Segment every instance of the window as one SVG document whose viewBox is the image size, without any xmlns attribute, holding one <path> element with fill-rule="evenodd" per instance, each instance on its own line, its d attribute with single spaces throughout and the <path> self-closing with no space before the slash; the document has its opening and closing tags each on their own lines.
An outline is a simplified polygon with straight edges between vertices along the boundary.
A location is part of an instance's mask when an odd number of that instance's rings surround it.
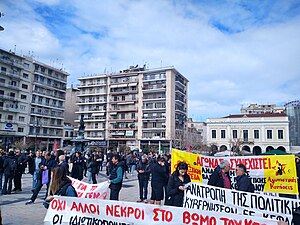
<svg viewBox="0 0 300 225">
<path fill-rule="evenodd" d="M 0 107 L 3 107 L 4 103 L 3 105 L 3 102 L 0 102 Z"/>
<path fill-rule="evenodd" d="M 18 127 L 18 132 L 24 132 L 24 128 L 22 128 Z"/>
<path fill-rule="evenodd" d="M 225 130 L 221 130 L 221 138 L 224 139 L 226 135 L 225 134 Z"/>
<path fill-rule="evenodd" d="M 153 122 L 153 126 L 151 127 L 156 128 L 157 127 L 157 123 L 155 122 Z"/>
<path fill-rule="evenodd" d="M 283 130 L 278 130 L 278 139 L 283 139 Z"/>
<path fill-rule="evenodd" d="M 26 73 L 23 73 L 23 78 L 28 79 L 29 77 L 30 76 Z"/>
<path fill-rule="evenodd" d="M 0 90 L 0 95 L 4 95 L 4 90 Z"/>
<path fill-rule="evenodd" d="M 121 119 L 125 119 L 125 113 L 121 113 Z"/>
<path fill-rule="evenodd" d="M 8 115 L 7 118 L 9 120 L 13 120 L 13 115 Z"/>
<path fill-rule="evenodd" d="M 68 131 L 65 131 L 65 137 L 68 137 Z"/>
<path fill-rule="evenodd" d="M 25 117 L 21 116 L 19 116 L 19 120 L 20 122 L 24 122 L 25 121 Z"/>
<path fill-rule="evenodd" d="M 248 141 L 248 130 L 243 130 L 243 137 L 244 141 Z"/>
<path fill-rule="evenodd" d="M 254 139 L 259 139 L 259 130 L 254 130 Z"/>
<path fill-rule="evenodd" d="M 7 68 L 6 70 L 6 67 L 1 67 L 1 72 L 6 72 Z"/>
<path fill-rule="evenodd" d="M 21 94 L 21 99 L 26 100 L 27 98 L 27 96 L 25 95 Z"/>
<path fill-rule="evenodd" d="M 25 63 L 23 64 L 25 68 L 29 68 L 30 65 L 27 63 Z"/>
<path fill-rule="evenodd" d="M 131 119 L 135 119 L 135 113 L 131 113 Z"/>
<path fill-rule="evenodd" d="M 122 99 L 122 101 L 125 101 L 125 96 L 123 94 Z"/>
<path fill-rule="evenodd" d="M 215 139 L 216 137 L 216 130 L 212 130 L 212 138 Z"/>
<path fill-rule="evenodd" d="M 267 130 L 267 139 L 272 139 L 272 130 Z"/>
<path fill-rule="evenodd" d="M 28 89 L 28 85 L 24 84 L 22 84 L 22 88 L 24 89 Z"/>
<path fill-rule="evenodd" d="M 1 78 L 0 78 L 0 83 L 1 83 L 5 84 L 5 79 Z"/>
<path fill-rule="evenodd" d="M 232 132 L 234 132 L 232 134 L 234 139 L 238 138 L 237 137 L 237 130 L 233 130 Z"/>
</svg>

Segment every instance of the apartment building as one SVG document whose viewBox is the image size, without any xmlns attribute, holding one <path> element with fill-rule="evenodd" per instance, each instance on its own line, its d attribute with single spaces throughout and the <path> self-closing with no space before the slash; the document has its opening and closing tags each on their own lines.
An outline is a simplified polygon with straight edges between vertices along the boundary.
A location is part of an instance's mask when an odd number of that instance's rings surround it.
<svg viewBox="0 0 300 225">
<path fill-rule="evenodd" d="M 64 126 L 64 117 L 66 94 L 67 78 L 69 74 L 60 69 L 55 68 L 40 62 L 32 60 L 33 69 L 32 92 L 30 115 L 28 139 L 36 144 L 39 149 L 44 149 L 53 150 L 54 144 L 58 142 L 58 147 L 62 147 L 62 141 Z"/>
<path fill-rule="evenodd" d="M 299 100 L 295 100 L 295 101 L 288 102 L 285 106 L 286 114 L 288 115 L 289 121 L 289 125 L 290 143 L 291 147 L 294 151 L 295 152 L 299 152 L 300 150 L 300 102 Z"/>
<path fill-rule="evenodd" d="M 221 150 L 231 149 L 237 147 L 240 149 L 250 152 L 256 155 L 273 149 L 278 149 L 289 152 L 290 151 L 289 140 L 289 125 L 288 116 L 284 113 L 266 113 L 264 114 L 244 114 L 232 115 L 221 118 L 215 118 L 207 119 L 207 141 L 211 146 L 215 145 Z"/>
<path fill-rule="evenodd" d="M 0 142 L 3 149 L 8 150 L 16 141 L 25 142 L 25 138 L 28 133 L 29 112 L 30 104 L 29 106 L 31 95 L 30 96 L 31 88 L 31 63 L 25 58 L 17 55 L 13 52 L 0 49 L 0 65 L 1 69 L 0 76 Z"/>
<path fill-rule="evenodd" d="M 66 99 L 67 101 L 65 103 L 65 113 L 64 120 L 65 124 L 70 124 L 67 126 L 71 125 L 74 127 L 78 124 L 74 122 L 76 121 L 78 117 L 79 116 L 75 113 L 79 111 L 79 107 L 78 104 L 79 100 L 78 95 L 80 92 L 81 91 L 77 88 L 74 88 L 72 85 L 71 88 L 67 88 L 66 91 Z"/>
<path fill-rule="evenodd" d="M 109 147 L 117 149 L 130 148 L 131 150 L 144 149 L 161 151 L 175 145 L 180 138 L 180 134 L 185 130 L 185 126 L 187 115 L 187 91 L 188 80 L 172 67 L 153 69 L 145 69 L 145 67 L 132 67 L 114 74 L 93 76 L 80 78 L 79 110 L 78 114 L 84 114 L 86 125 L 86 138 L 91 140 L 94 145 Z"/>
</svg>

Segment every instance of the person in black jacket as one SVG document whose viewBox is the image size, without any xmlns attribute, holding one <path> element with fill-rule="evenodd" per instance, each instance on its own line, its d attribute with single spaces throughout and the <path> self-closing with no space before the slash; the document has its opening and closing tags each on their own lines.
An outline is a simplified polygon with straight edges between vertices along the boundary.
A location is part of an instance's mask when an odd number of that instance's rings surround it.
<svg viewBox="0 0 300 225">
<path fill-rule="evenodd" d="M 110 200 L 118 200 L 119 198 L 119 193 L 122 187 L 123 175 L 124 171 L 123 170 L 123 166 L 120 162 L 121 158 L 120 155 L 116 154 L 112 157 L 112 165 L 110 166 L 110 170 L 109 174 L 110 174 L 109 178 L 110 182 L 109 189 L 110 187 Z"/>
<path fill-rule="evenodd" d="M 229 173 L 230 167 L 230 163 L 226 160 L 222 160 L 211 175 L 208 182 L 208 185 L 210 185 L 223 188 L 231 189 L 231 179 Z"/>
<path fill-rule="evenodd" d="M 12 151 L 10 151 L 5 159 L 3 164 L 4 176 L 4 182 L 2 190 L 2 195 L 11 194 L 12 188 L 12 182 L 15 172 L 16 168 L 15 170 L 12 170 L 11 165 L 10 167 L 12 161 L 15 160 L 15 164 L 17 164 L 17 160 L 15 158 L 14 152 Z"/>
<path fill-rule="evenodd" d="M 179 162 L 176 169 L 170 177 L 168 182 L 167 191 L 168 196 L 165 204 L 171 206 L 182 207 L 183 205 L 184 192 L 185 184 L 186 184 L 192 181 L 191 180 L 188 174 L 187 175 L 188 165 L 184 162 Z"/>
<path fill-rule="evenodd" d="M 138 163 L 137 168 L 138 175 L 139 189 L 139 193 L 140 199 L 136 202 L 142 202 L 147 203 L 148 185 L 149 180 L 150 176 L 150 167 L 149 167 L 147 155 L 143 155 L 142 158 L 142 160 Z"/>
<path fill-rule="evenodd" d="M 91 174 L 87 177 L 89 178 L 88 182 L 90 183 L 97 184 L 96 176 L 99 172 L 99 163 L 97 161 L 97 156 L 95 155 L 93 155 L 91 160 L 90 161 L 87 166 L 87 171 Z"/>
<path fill-rule="evenodd" d="M 2 190 L 2 183 L 4 171 L 3 165 L 4 167 L 4 159 L 2 155 L 2 151 L 0 149 L 0 193 Z"/>
<path fill-rule="evenodd" d="M 164 195 L 163 186 L 166 179 L 168 179 L 167 172 L 166 173 L 165 159 L 162 157 L 158 157 L 156 162 L 152 163 L 150 167 L 151 173 L 151 189 L 152 187 L 151 193 L 150 204 L 154 204 L 155 203 L 158 205 L 160 205 L 162 200 L 164 199 Z"/>
<path fill-rule="evenodd" d="M 72 158 L 73 165 L 71 175 L 72 178 L 77 179 L 81 181 L 83 179 L 84 167 L 84 158 L 82 156 L 81 152 L 76 152 L 74 156 Z"/>
<path fill-rule="evenodd" d="M 251 181 L 249 177 L 246 174 L 246 168 L 244 164 L 238 164 L 236 167 L 236 182 L 235 186 L 236 190 L 247 192 L 249 192 L 253 193 L 254 191 L 254 186 Z"/>
<path fill-rule="evenodd" d="M 15 152 L 15 158 L 16 158 L 18 163 L 16 172 L 14 178 L 14 187 L 13 191 L 17 192 L 22 191 L 22 175 L 25 169 L 27 161 L 26 155 L 21 153 L 21 152 L 18 148 Z"/>
</svg>

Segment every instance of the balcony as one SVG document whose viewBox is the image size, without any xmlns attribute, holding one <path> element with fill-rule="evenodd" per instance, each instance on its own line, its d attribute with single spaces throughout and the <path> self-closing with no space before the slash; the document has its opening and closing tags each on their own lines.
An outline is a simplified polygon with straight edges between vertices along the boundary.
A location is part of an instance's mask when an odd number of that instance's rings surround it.
<svg viewBox="0 0 300 225">
<path fill-rule="evenodd" d="M 0 99 L 3 99 L 13 101 L 20 101 L 16 98 L 8 95 L 0 95 Z"/>
<path fill-rule="evenodd" d="M 20 73 L 16 73 L 11 71 L 12 72 L 4 72 L 2 70 L 0 74 L 3 75 L 10 77 L 16 78 L 17 79 L 21 79 L 21 77 Z"/>
<path fill-rule="evenodd" d="M 78 86 L 79 90 L 81 88 L 94 86 L 98 87 L 99 86 L 105 86 L 108 84 L 105 82 L 85 82 L 87 83 L 82 83 Z"/>
<path fill-rule="evenodd" d="M 66 90 L 66 86 L 67 85 L 63 84 L 59 86 L 60 85 L 54 85 L 53 83 L 53 85 L 46 82 L 45 82 L 35 79 L 34 82 L 39 84 L 43 85 L 44 88 L 46 86 L 48 88 L 53 88 L 53 89 L 65 92 Z"/>
<path fill-rule="evenodd" d="M 7 64 L 23 69 L 23 67 L 22 63 L 17 61 L 13 59 L 10 59 L 8 56 L 4 57 L 6 56 L 2 56 L 1 58 L 0 56 L 0 61 L 1 61 L 6 64 Z"/>
<path fill-rule="evenodd" d="M 57 98 L 62 100 L 65 101 L 65 97 L 64 97 L 57 95 L 56 95 L 52 93 L 50 93 L 46 91 L 41 91 L 33 90 L 33 93 L 39 94 L 44 96 L 47 97 L 51 97 L 57 99 Z"/>
<path fill-rule="evenodd" d="M 55 79 L 59 81 L 67 82 L 67 77 L 65 74 L 65 79 L 60 77 L 59 75 L 58 77 L 58 74 L 54 72 L 50 74 L 48 72 L 46 75 L 46 73 L 35 69 L 34 72 L 42 75 L 46 77 L 50 77 Z M 64 72 L 62 71 L 61 71 L 62 73 Z"/>
<path fill-rule="evenodd" d="M 132 111 L 136 111 L 139 109 L 136 107 L 121 108 L 117 107 L 119 108 L 110 108 L 110 112 L 125 112 Z"/>
<path fill-rule="evenodd" d="M 167 118 L 164 116 L 151 116 L 145 117 L 145 116 L 141 119 L 144 120 L 164 120 Z"/>
<path fill-rule="evenodd" d="M 13 85 L 2 83 L 0 83 L 1 88 L 2 87 L 5 87 L 10 89 L 19 90 L 19 85 Z"/>
</svg>

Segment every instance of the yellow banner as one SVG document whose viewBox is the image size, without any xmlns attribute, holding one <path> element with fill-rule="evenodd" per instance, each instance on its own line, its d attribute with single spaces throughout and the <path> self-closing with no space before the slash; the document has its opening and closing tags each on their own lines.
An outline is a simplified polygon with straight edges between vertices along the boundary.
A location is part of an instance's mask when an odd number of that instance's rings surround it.
<svg viewBox="0 0 300 225">
<path fill-rule="evenodd" d="M 263 156 L 263 158 L 269 158 L 270 166 L 266 169 L 264 169 L 264 175 L 266 179 L 266 181 L 264 189 L 265 192 L 276 192 L 298 194 L 297 176 L 296 172 L 295 157 L 292 155 L 283 155 L 277 156 L 273 155 L 275 156 Z"/>
<path fill-rule="evenodd" d="M 198 182 L 202 183 L 202 168 L 200 165 L 200 159 L 201 155 L 178 150 L 174 149 L 172 149 L 172 156 L 171 160 L 172 170 L 173 173 L 176 169 L 178 163 L 181 162 L 185 162 L 189 165 L 188 174 L 193 182 Z"/>
<path fill-rule="evenodd" d="M 172 173 L 176 168 L 178 163 L 182 161 L 186 162 L 189 166 L 188 173 L 192 181 L 206 184 L 211 174 L 220 161 L 225 160 L 230 161 L 230 175 L 232 184 L 236 183 L 234 179 L 236 177 L 235 170 L 237 164 L 241 163 L 245 165 L 248 172 L 247 172 L 254 186 L 256 191 L 291 194 L 298 194 L 298 188 L 295 159 L 295 155 L 248 156 L 214 157 L 201 155 L 175 149 L 172 149 Z"/>
</svg>

